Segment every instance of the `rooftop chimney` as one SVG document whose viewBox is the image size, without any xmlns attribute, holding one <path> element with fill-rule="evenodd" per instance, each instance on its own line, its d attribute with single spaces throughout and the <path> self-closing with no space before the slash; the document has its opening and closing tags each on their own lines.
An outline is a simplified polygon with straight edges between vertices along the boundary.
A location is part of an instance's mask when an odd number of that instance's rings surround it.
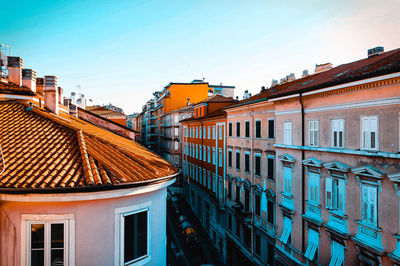
<svg viewBox="0 0 400 266">
<path fill-rule="evenodd" d="M 76 93 L 75 92 L 71 92 L 71 104 L 76 105 Z"/>
<path fill-rule="evenodd" d="M 278 85 L 278 80 L 272 79 L 271 87 Z"/>
<path fill-rule="evenodd" d="M 303 70 L 302 78 L 303 78 L 309 75 L 308 70 Z"/>
<path fill-rule="evenodd" d="M 289 83 L 290 81 L 294 81 L 295 79 L 295 74 L 294 73 L 290 73 L 292 74 L 288 75 L 288 79 Z"/>
<path fill-rule="evenodd" d="M 23 85 L 22 84 L 22 70 L 21 72 L 23 65 L 23 59 L 19 57 L 15 57 L 9 56 L 8 59 L 8 78 L 9 82 L 13 83 L 19 86 Z"/>
<path fill-rule="evenodd" d="M 46 109 L 47 109 L 56 114 L 58 114 L 59 113 L 58 98 L 59 95 L 57 87 L 57 77 L 55 76 L 45 76 L 44 97 L 44 102 Z"/>
<path fill-rule="evenodd" d="M 374 48 L 368 50 L 368 58 L 369 58 L 373 56 L 378 55 L 384 52 L 384 47 L 378 46 Z"/>
<path fill-rule="evenodd" d="M 39 94 L 43 95 L 44 82 L 44 78 L 39 77 L 37 78 L 36 79 L 36 92 Z"/>
<path fill-rule="evenodd" d="M 31 69 L 22 69 L 22 85 L 29 88 L 30 89 L 34 92 L 36 92 L 36 71 L 35 71 Z"/>
<path fill-rule="evenodd" d="M 60 87 L 58 87 L 58 100 L 60 104 L 63 104 L 63 100 L 62 102 L 63 98 L 63 89 Z"/>
<path fill-rule="evenodd" d="M 263 92 L 265 90 L 265 86 L 262 86 L 261 88 L 261 92 Z"/>
<path fill-rule="evenodd" d="M 248 90 L 245 90 L 244 94 L 243 99 L 245 99 L 249 98 L 249 95 Z"/>
<path fill-rule="evenodd" d="M 319 64 L 321 65 L 316 64 L 315 73 L 318 73 L 326 71 L 332 69 L 332 64 L 330 63 L 327 63 L 323 64 Z"/>
</svg>

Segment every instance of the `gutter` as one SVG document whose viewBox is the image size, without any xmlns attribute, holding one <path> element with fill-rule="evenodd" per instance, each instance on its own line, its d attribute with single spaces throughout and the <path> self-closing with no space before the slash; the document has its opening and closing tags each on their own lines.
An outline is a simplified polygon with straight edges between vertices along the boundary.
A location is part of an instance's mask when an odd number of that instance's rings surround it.
<svg viewBox="0 0 400 266">
<path fill-rule="evenodd" d="M 118 184 L 114 185 L 97 185 L 81 187 L 67 187 L 45 188 L 31 188 L 33 189 L 25 188 L 0 188 L 0 193 L 9 194 L 33 194 L 31 193 L 40 194 L 46 194 L 69 193 L 80 193 L 93 192 L 114 190 L 138 187 L 166 182 L 171 180 L 177 177 L 181 172 L 181 168 L 179 171 L 171 175 L 155 179 L 143 181 L 134 182 Z"/>
<path fill-rule="evenodd" d="M 301 136 L 302 146 L 306 145 L 305 144 L 305 128 L 304 124 L 305 120 L 304 115 L 304 108 L 302 96 L 302 92 L 299 95 L 299 100 L 301 107 L 301 126 L 302 124 L 301 131 Z M 301 173 L 302 181 L 302 214 L 305 214 L 305 168 L 303 162 L 302 164 L 302 175 Z M 304 254 L 305 250 L 305 239 L 304 235 L 305 235 L 304 231 L 305 227 L 305 221 L 306 220 L 302 219 L 302 251 Z M 305 152 L 306 151 L 302 150 L 301 155 L 302 162 L 305 158 Z"/>
</svg>

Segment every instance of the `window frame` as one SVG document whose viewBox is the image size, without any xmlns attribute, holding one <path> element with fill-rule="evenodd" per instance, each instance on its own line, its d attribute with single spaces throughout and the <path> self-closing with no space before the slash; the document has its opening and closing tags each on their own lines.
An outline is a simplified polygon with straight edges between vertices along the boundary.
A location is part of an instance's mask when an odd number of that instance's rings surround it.
<svg viewBox="0 0 400 266">
<path fill-rule="evenodd" d="M 345 118 L 332 118 L 331 121 L 331 147 L 334 148 L 344 148 L 345 146 Z M 339 145 L 340 141 L 340 132 L 342 132 L 342 145 Z M 337 145 L 335 145 L 335 132 L 337 132 Z M 337 129 L 335 123 L 340 124 L 339 125 Z M 340 125 L 342 123 L 344 124 Z"/>
<path fill-rule="evenodd" d="M 114 261 L 114 265 L 120 265 L 122 266 L 127 265 L 131 265 L 135 264 L 140 261 L 140 264 L 145 264 L 151 261 L 152 254 L 151 245 L 152 237 L 151 233 L 152 223 L 151 215 L 152 217 L 152 203 L 153 202 L 149 201 L 144 203 L 132 206 L 116 208 L 115 211 L 115 229 L 114 233 L 115 237 L 114 250 L 115 250 Z M 122 219 L 124 215 L 129 215 L 142 212 L 147 210 L 147 255 L 137 258 L 129 262 L 124 263 L 124 253 L 123 228 L 124 224 Z"/>
<path fill-rule="evenodd" d="M 262 120 L 260 119 L 256 119 L 255 122 L 255 138 L 259 139 L 262 138 Z M 258 123 L 260 124 L 258 129 L 257 124 Z"/>
<path fill-rule="evenodd" d="M 254 175 L 257 177 L 261 177 L 262 173 L 262 154 L 260 153 L 255 153 L 254 156 Z M 257 174 L 257 158 L 259 161 L 259 171 Z"/>
<path fill-rule="evenodd" d="M 283 130 L 284 131 L 283 138 L 284 136 L 283 143 L 286 145 L 292 145 L 293 143 L 293 121 L 284 121 Z M 287 126 L 291 125 L 290 126 L 290 127 Z"/>
<path fill-rule="evenodd" d="M 308 143 L 310 147 L 319 147 L 320 138 L 319 125 L 319 120 L 311 119 L 312 120 L 308 120 Z M 314 124 L 314 126 L 312 126 L 310 125 Z"/>
<path fill-rule="evenodd" d="M 270 139 L 274 139 L 276 134 L 275 133 L 275 119 L 273 118 L 269 118 L 268 121 L 268 134 L 267 138 Z M 271 138 L 270 131 L 271 133 L 270 125 L 270 121 L 273 121 L 273 135 Z"/>
<path fill-rule="evenodd" d="M 236 150 L 235 163 L 235 167 L 237 171 L 240 171 L 241 167 L 240 163 L 242 162 L 240 162 L 241 158 L 241 152 L 240 150 Z"/>
<path fill-rule="evenodd" d="M 237 121 L 236 124 L 236 137 L 240 137 L 241 135 L 241 128 L 239 127 L 241 127 L 240 123 L 241 125 L 240 121 Z"/>
<path fill-rule="evenodd" d="M 233 126 L 232 122 L 229 122 L 228 125 L 228 136 L 231 137 L 232 137 L 233 131 Z"/>
<path fill-rule="evenodd" d="M 379 116 L 377 115 L 373 115 L 369 116 L 361 116 L 360 119 L 360 149 L 365 150 L 370 150 L 375 151 L 379 150 Z M 368 120 L 372 119 L 376 119 L 376 123 L 375 142 L 375 148 L 371 148 L 371 134 L 372 130 L 370 130 L 369 135 L 370 144 L 366 147 L 363 145 L 365 140 L 363 139 L 365 138 L 363 133 L 364 133 L 363 125 L 363 121 L 364 119 L 368 119 Z"/>
<path fill-rule="evenodd" d="M 270 154 L 268 154 L 267 157 L 267 166 L 266 164 L 267 170 L 267 179 L 271 181 L 274 181 L 275 179 L 275 156 Z M 270 173 L 269 160 L 272 160 L 272 178 L 270 178 L 269 171 Z"/>
<path fill-rule="evenodd" d="M 249 120 L 245 120 L 245 136 L 243 137 L 248 138 L 252 137 L 251 136 L 251 127 L 250 122 Z"/>
<path fill-rule="evenodd" d="M 233 157 L 233 153 L 232 149 L 228 149 L 228 167 L 231 168 L 232 168 Z"/>
<path fill-rule="evenodd" d="M 46 230 L 46 224 L 48 228 L 48 226 L 52 224 L 64 224 L 64 265 L 75 266 L 75 215 L 71 213 L 72 214 L 21 214 L 21 265 L 31 265 L 31 224 L 45 224 L 45 232 Z M 51 258 L 48 251 L 51 250 L 49 243 L 46 244 L 47 241 L 51 241 L 48 234 L 45 233 L 44 238 L 45 238 L 44 249 L 44 257 L 45 261 L 44 265 L 49 266 L 50 262 L 45 260 Z"/>
</svg>

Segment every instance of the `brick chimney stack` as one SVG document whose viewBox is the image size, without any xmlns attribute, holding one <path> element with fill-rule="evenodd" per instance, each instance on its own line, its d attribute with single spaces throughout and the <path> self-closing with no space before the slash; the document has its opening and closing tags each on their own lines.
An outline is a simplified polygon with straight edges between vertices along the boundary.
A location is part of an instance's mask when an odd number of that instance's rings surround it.
<svg viewBox="0 0 400 266">
<path fill-rule="evenodd" d="M 22 86 L 22 75 L 23 59 L 19 57 L 15 57 L 9 56 L 8 59 L 8 74 L 9 74 L 8 78 L 9 82 L 13 83 L 19 86 Z"/>
<path fill-rule="evenodd" d="M 44 78 L 40 77 L 36 78 L 36 89 L 37 93 L 43 95 L 44 82 Z"/>
<path fill-rule="evenodd" d="M 57 77 L 55 76 L 45 76 L 44 97 L 44 102 L 45 108 L 56 114 L 59 114 L 59 103 L 58 98 L 59 94 L 57 86 Z"/>
<path fill-rule="evenodd" d="M 22 86 L 28 87 L 30 89 L 34 92 L 36 92 L 36 71 L 35 71 L 31 69 L 22 69 Z"/>
<path fill-rule="evenodd" d="M 63 104 L 63 89 L 60 87 L 58 87 L 58 102 L 61 104 Z"/>
</svg>

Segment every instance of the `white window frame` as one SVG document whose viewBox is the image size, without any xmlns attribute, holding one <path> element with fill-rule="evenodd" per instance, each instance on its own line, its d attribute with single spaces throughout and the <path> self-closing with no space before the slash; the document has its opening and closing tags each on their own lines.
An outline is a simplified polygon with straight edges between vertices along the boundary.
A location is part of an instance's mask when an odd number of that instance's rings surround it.
<svg viewBox="0 0 400 266">
<path fill-rule="evenodd" d="M 205 140 L 207 136 L 206 133 L 206 126 L 203 126 L 203 137 Z"/>
<path fill-rule="evenodd" d="M 376 116 L 361 116 L 360 122 L 360 126 L 361 130 L 360 131 L 361 135 L 360 138 L 361 142 L 360 145 L 361 149 L 366 150 L 379 150 L 379 116 L 375 115 Z M 371 148 L 371 132 L 375 132 L 370 128 L 364 128 L 365 124 L 363 123 L 368 120 L 368 123 L 371 123 L 371 120 L 376 120 L 375 137 L 375 148 Z M 370 124 L 369 127 L 371 126 Z"/>
<path fill-rule="evenodd" d="M 221 125 L 219 125 L 218 128 L 219 135 L 218 138 L 220 140 L 222 140 L 222 134 L 223 136 L 222 130 L 223 126 Z"/>
<path fill-rule="evenodd" d="M 199 130 L 199 138 L 202 138 L 202 128 L 200 125 Z"/>
<path fill-rule="evenodd" d="M 344 215 L 345 211 L 345 199 L 346 182 L 344 179 L 334 176 L 330 176 L 325 179 L 325 204 L 327 209 L 332 210 L 342 215 Z"/>
<path fill-rule="evenodd" d="M 215 126 L 212 126 L 212 139 L 216 139 L 216 130 Z"/>
<path fill-rule="evenodd" d="M 309 146 L 314 147 L 318 147 L 319 145 L 319 120 L 309 120 L 308 123 L 308 133 L 309 139 L 308 137 L 309 145 Z"/>
<path fill-rule="evenodd" d="M 345 146 L 345 119 L 343 118 L 335 118 L 331 120 L 331 147 L 336 148 L 344 148 Z M 338 144 L 340 143 L 340 131 L 342 134 L 342 145 Z M 338 145 L 335 145 L 335 131 L 336 133 L 337 139 L 336 144 Z"/>
<path fill-rule="evenodd" d="M 293 122 L 291 121 L 284 121 L 284 139 L 283 141 L 285 145 L 292 145 L 292 140 Z"/>
<path fill-rule="evenodd" d="M 122 266 L 126 265 L 123 260 L 124 250 L 124 236 L 123 238 L 124 229 L 123 216 L 129 215 L 137 213 L 144 211 L 147 211 L 148 218 L 148 223 L 147 228 L 148 232 L 147 239 L 147 246 L 148 250 L 147 255 L 141 257 L 136 259 L 130 263 L 130 265 L 135 264 L 140 261 L 140 265 L 143 265 L 151 261 L 151 256 L 152 252 L 151 247 L 151 241 L 152 237 L 151 233 L 152 223 L 152 202 L 150 201 L 144 203 L 133 206 L 115 208 L 115 229 L 114 234 L 115 238 L 114 249 L 114 266 Z"/>
<path fill-rule="evenodd" d="M 50 252 L 50 244 L 51 240 L 48 232 L 45 232 L 51 230 L 47 227 L 53 223 L 64 223 L 64 265 L 75 266 L 75 214 L 21 214 L 21 265 L 31 265 L 30 257 L 31 253 L 30 251 L 31 239 L 31 224 L 45 224 L 44 254 L 45 262 L 44 266 L 50 266 L 50 261 L 45 260 L 50 257 L 49 250 Z"/>
<path fill-rule="evenodd" d="M 211 135 L 210 130 L 211 132 L 210 126 L 208 126 L 208 139 L 211 139 Z"/>
<path fill-rule="evenodd" d="M 202 159 L 205 163 L 207 160 L 207 154 L 206 147 L 207 146 L 203 145 L 203 158 Z"/>
<path fill-rule="evenodd" d="M 213 156 L 212 161 L 215 166 L 216 164 L 216 150 L 214 146 L 212 149 L 212 158 Z"/>
<path fill-rule="evenodd" d="M 378 219 L 379 197 L 379 188 L 377 185 L 366 183 L 362 182 L 364 183 L 361 183 L 361 197 L 360 195 L 361 203 L 361 221 L 365 224 L 372 225 L 370 226 L 378 227 Z M 371 210 L 371 205 L 374 205 L 374 210 L 372 213 Z M 371 199 L 371 194 L 375 193 L 374 199 Z M 366 200 L 365 196 L 365 191 L 368 195 Z M 365 210 L 365 202 L 367 205 L 367 210 Z M 364 214 L 366 211 L 366 219 L 364 219 Z M 372 218 L 372 223 L 371 221 Z"/>
<path fill-rule="evenodd" d="M 175 150 L 178 150 L 179 148 L 179 142 L 177 141 L 175 141 Z"/>
</svg>

